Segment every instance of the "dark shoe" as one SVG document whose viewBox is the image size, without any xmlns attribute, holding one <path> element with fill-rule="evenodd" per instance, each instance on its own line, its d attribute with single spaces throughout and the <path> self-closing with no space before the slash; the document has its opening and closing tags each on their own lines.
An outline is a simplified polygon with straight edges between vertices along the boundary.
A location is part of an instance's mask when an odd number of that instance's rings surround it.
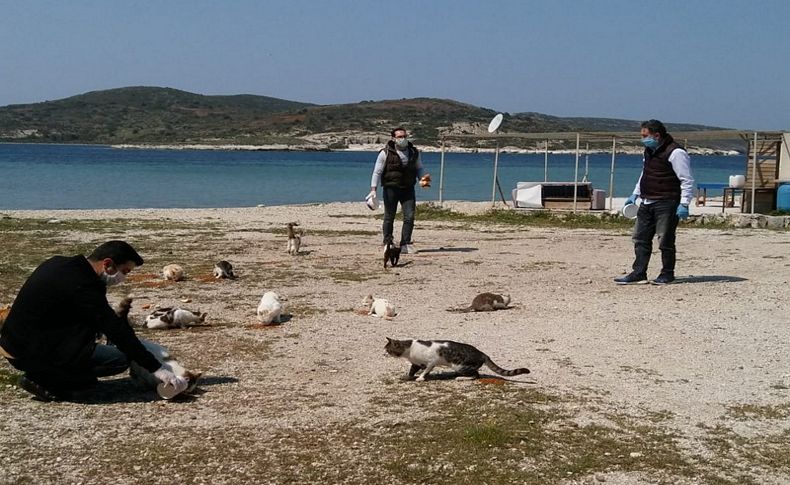
<svg viewBox="0 0 790 485">
<path fill-rule="evenodd" d="M 63 399 L 62 396 L 56 394 L 24 376 L 22 376 L 19 381 L 19 387 L 34 395 L 34 399 L 45 402 L 59 401 Z"/>
<path fill-rule="evenodd" d="M 637 274 L 633 272 L 623 277 L 615 278 L 614 281 L 619 285 L 645 284 L 649 282 L 645 274 Z"/>
<path fill-rule="evenodd" d="M 669 274 L 661 273 L 658 277 L 651 281 L 651 284 L 658 285 L 664 285 L 672 283 L 675 279 L 673 275 Z"/>
</svg>

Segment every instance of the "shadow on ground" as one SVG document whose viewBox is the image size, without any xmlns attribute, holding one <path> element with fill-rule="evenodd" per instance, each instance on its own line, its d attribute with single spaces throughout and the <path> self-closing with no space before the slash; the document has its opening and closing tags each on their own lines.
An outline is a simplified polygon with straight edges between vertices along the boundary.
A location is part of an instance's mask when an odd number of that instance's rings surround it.
<svg viewBox="0 0 790 485">
<path fill-rule="evenodd" d="M 693 275 L 686 277 L 679 277 L 675 279 L 675 284 L 684 283 L 693 283 L 716 282 L 737 282 L 748 281 L 748 279 L 743 277 L 720 275 L 708 275 L 694 276 Z"/>
<path fill-rule="evenodd" d="M 68 401 L 81 404 L 102 404 L 148 402 L 157 401 L 161 399 L 154 390 L 143 388 L 135 384 L 130 378 L 127 377 L 109 380 L 102 380 L 94 388 L 78 392 Z M 190 402 L 196 400 L 198 396 L 206 392 L 205 387 L 222 384 L 239 382 L 237 378 L 228 376 L 209 376 L 201 378 L 195 391 L 190 395 L 180 396 L 172 400 L 179 402 Z"/>
</svg>

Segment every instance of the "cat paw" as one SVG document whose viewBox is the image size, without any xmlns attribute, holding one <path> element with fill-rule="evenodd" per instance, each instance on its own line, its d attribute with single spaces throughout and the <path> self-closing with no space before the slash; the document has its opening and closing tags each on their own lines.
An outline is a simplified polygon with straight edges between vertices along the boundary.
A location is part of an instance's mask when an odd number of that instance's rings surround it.
<svg viewBox="0 0 790 485">
<path fill-rule="evenodd" d="M 417 377 L 416 380 L 417 382 L 421 382 L 425 381 L 425 377 L 421 375 L 422 376 Z"/>
</svg>

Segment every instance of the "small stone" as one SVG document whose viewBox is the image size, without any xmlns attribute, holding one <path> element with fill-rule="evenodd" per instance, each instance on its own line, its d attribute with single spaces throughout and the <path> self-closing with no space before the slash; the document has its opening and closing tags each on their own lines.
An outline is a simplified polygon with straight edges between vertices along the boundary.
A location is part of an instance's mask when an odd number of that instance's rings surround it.
<svg viewBox="0 0 790 485">
<path fill-rule="evenodd" d="M 632 458 L 638 458 L 643 456 L 644 455 L 640 452 L 632 452 L 628 455 Z"/>
</svg>

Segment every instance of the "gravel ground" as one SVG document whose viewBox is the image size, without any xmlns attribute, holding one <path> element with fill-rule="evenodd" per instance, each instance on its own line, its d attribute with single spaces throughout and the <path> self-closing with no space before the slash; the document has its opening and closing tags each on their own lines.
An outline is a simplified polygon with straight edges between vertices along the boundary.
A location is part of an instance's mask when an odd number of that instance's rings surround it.
<svg viewBox="0 0 790 485">
<path fill-rule="evenodd" d="M 138 334 L 167 345 L 185 366 L 204 372 L 199 394 L 186 401 L 159 401 L 152 392 L 135 388 L 125 376 L 104 380 L 95 391 L 74 402 L 40 404 L 9 383 L 0 395 L 0 483 L 79 483 L 237 483 L 243 481 L 275 483 L 411 481 L 397 474 L 379 475 L 372 458 L 338 445 L 330 458 L 320 446 L 309 463 L 290 464 L 282 457 L 312 446 L 294 436 L 350 440 L 344 429 L 381 429 L 433 417 L 442 410 L 413 404 L 438 393 L 457 393 L 480 397 L 481 386 L 475 382 L 438 379 L 420 383 L 399 383 L 409 364 L 384 356 L 385 337 L 458 340 L 478 346 L 503 368 L 529 367 L 533 373 L 512 378 L 506 387 L 568 397 L 568 402 L 595 402 L 595 406 L 580 406 L 573 420 L 579 424 L 604 423 L 615 413 L 631 416 L 663 415 L 662 427 L 672 432 L 685 454 L 711 456 L 707 440 L 713 427 L 733 433 L 731 443 L 759 437 L 788 435 L 790 428 L 790 363 L 788 345 L 790 310 L 790 232 L 757 230 L 679 229 L 677 285 L 617 287 L 611 280 L 629 270 L 633 250 L 627 230 L 518 227 L 418 220 L 414 238 L 418 253 L 402 256 L 401 266 L 384 271 L 380 258 L 380 223 L 360 202 L 278 207 L 170 210 L 5 211 L 9 217 L 54 219 L 67 226 L 70 220 L 135 219 L 186 225 L 172 231 L 131 230 L 123 236 L 132 243 L 145 240 L 148 261 L 131 281 L 109 292 L 113 302 L 130 293 L 135 299 L 131 319 L 141 322 L 146 314 L 141 306 L 178 304 L 208 312 L 208 327 L 166 331 L 139 330 Z M 564 480 L 569 483 L 657 483 L 696 483 L 696 477 L 610 469 Z M 754 467 L 737 456 L 721 466 L 759 483 L 790 483 L 790 462 Z M 286 296 L 286 323 L 272 327 L 255 327 L 255 310 L 261 295 L 271 289 Z M 447 307 L 467 306 L 476 294 L 487 291 L 511 294 L 514 309 L 489 313 L 449 313 Z M 355 313 L 367 293 L 394 302 L 399 314 L 389 322 Z M 284 223 L 297 220 L 305 231 L 301 256 L 286 255 Z M 159 263 L 181 263 L 190 275 L 188 281 L 167 284 L 158 279 Z M 232 261 L 239 280 L 218 282 L 206 277 L 216 259 Z M 462 213 L 482 213 L 490 204 L 453 202 L 446 205 Z M 69 232 L 67 239 L 97 241 L 98 235 Z M 661 257 L 654 255 L 650 277 L 656 276 Z M 12 370 L 4 361 L 0 371 Z"/>
</svg>

